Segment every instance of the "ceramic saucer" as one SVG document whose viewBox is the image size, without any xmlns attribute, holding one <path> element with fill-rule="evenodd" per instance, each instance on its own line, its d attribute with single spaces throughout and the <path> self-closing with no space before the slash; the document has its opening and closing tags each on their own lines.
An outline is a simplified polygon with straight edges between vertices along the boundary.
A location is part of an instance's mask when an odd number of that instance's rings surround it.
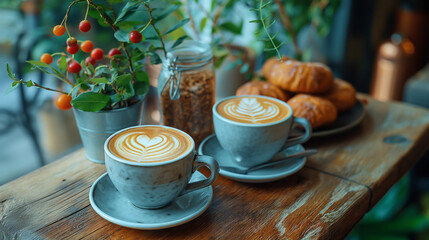
<svg viewBox="0 0 429 240">
<path fill-rule="evenodd" d="M 95 212 L 105 219 L 113 223 L 129 228 L 150 230 L 161 229 L 172 227 L 183 224 L 192 220 L 201 215 L 209 206 L 213 198 L 213 191 L 211 186 L 191 192 L 180 197 L 167 206 L 159 209 L 151 210 L 143 209 L 136 207 L 121 195 L 114 186 L 106 172 L 94 182 L 90 190 L 89 195 L 90 203 Z M 191 182 L 207 178 L 197 170 L 192 177 Z"/>
<path fill-rule="evenodd" d="M 225 151 L 221 146 L 215 134 L 213 134 L 206 138 L 200 145 L 199 150 L 199 154 L 212 156 L 216 159 L 219 164 L 220 170 L 219 174 L 227 178 L 241 182 L 256 183 L 261 183 L 274 181 L 285 177 L 295 173 L 301 169 L 305 165 L 306 161 L 305 157 L 294 160 L 277 165 L 253 171 L 246 174 L 241 174 L 227 171 L 221 167 L 224 165 L 228 165 L 230 166 L 236 164 L 228 152 Z M 279 153 L 280 154 L 288 156 L 289 155 L 304 151 L 304 147 L 301 145 L 295 145 Z"/>
</svg>

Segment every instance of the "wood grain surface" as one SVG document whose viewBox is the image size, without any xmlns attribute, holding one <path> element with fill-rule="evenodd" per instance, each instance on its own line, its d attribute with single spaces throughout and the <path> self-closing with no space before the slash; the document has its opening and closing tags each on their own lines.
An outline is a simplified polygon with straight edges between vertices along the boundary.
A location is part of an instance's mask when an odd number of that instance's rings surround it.
<svg viewBox="0 0 429 240">
<path fill-rule="evenodd" d="M 397 103 L 382 103 L 369 99 L 367 107 L 367 115 L 361 125 L 346 133 L 321 139 L 314 139 L 305 146 L 318 148 L 319 153 L 309 158 L 305 167 L 296 174 L 275 182 L 260 184 L 245 184 L 219 177 L 214 186 L 214 199 L 207 211 L 191 222 L 170 229 L 147 231 L 129 229 L 110 223 L 99 216 L 90 206 L 88 196 L 90 187 L 95 180 L 106 171 L 104 165 L 93 163 L 86 159 L 83 149 L 73 153 L 55 162 L 0 187 L 0 239 L 252 239 L 343 239 L 371 207 L 375 205 L 388 189 L 405 174 L 428 148 L 429 138 L 429 111 Z"/>
</svg>

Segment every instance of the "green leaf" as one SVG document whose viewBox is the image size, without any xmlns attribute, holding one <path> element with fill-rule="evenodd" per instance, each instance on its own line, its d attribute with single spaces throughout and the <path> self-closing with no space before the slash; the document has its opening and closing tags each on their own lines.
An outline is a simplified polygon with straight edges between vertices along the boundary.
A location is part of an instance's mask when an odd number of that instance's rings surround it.
<svg viewBox="0 0 429 240">
<path fill-rule="evenodd" d="M 138 7 L 138 2 L 133 2 L 135 3 L 129 2 L 127 2 L 127 3 L 122 9 L 118 15 L 114 23 L 115 25 L 123 19 L 128 15 L 129 15 L 129 12 L 137 9 Z"/>
<path fill-rule="evenodd" d="M 80 87 L 83 91 L 89 90 L 91 88 L 88 84 L 84 83 L 82 83 L 81 82 Z"/>
<path fill-rule="evenodd" d="M 101 110 L 106 107 L 106 106 L 110 99 L 108 95 L 106 95 L 99 93 L 90 92 L 86 92 L 79 95 L 71 101 L 72 106 L 80 110 L 90 112 L 96 112 Z"/>
<path fill-rule="evenodd" d="M 216 5 L 216 1 L 214 0 L 212 0 L 210 10 L 212 13 Z"/>
<path fill-rule="evenodd" d="M 64 76 L 64 74 L 55 68 L 48 64 L 44 63 L 40 61 L 39 61 L 30 60 L 26 62 L 32 65 L 32 66 L 41 70 L 48 74 L 52 74 L 57 76 L 61 78 L 65 77 Z M 46 69 L 48 69 L 52 71 L 52 72 L 47 71 Z"/>
<path fill-rule="evenodd" d="M 141 72 L 137 72 L 136 75 L 136 81 L 141 82 L 147 82 L 149 81 L 149 77 L 147 73 L 144 71 L 139 71 Z"/>
<path fill-rule="evenodd" d="M 14 80 L 16 79 L 16 77 L 11 68 L 9 64 L 7 64 L 7 72 L 9 77 Z"/>
<path fill-rule="evenodd" d="M 236 25 L 231 22 L 226 22 L 220 25 L 219 27 L 223 30 L 225 30 L 238 35 L 241 34 L 243 25 L 243 21 L 241 21 L 239 25 Z"/>
<path fill-rule="evenodd" d="M 59 61 L 59 65 L 58 65 L 60 70 L 63 72 L 65 72 L 67 69 L 67 61 L 65 56 L 61 56 L 60 60 Z"/>
<path fill-rule="evenodd" d="M 104 65 L 100 66 L 99 66 L 95 68 L 95 76 L 100 76 L 102 74 L 111 74 L 111 69 L 108 68 L 108 66 Z"/>
<path fill-rule="evenodd" d="M 182 36 L 177 39 L 172 46 L 172 48 L 174 48 L 178 46 L 182 43 L 183 43 L 184 40 L 188 38 L 188 37 L 189 36 L 185 35 L 183 36 Z"/>
<path fill-rule="evenodd" d="M 29 87 L 34 86 L 33 82 L 31 80 L 27 82 L 26 86 Z"/>
<path fill-rule="evenodd" d="M 90 81 L 94 83 L 104 83 L 108 84 L 109 82 L 107 78 L 92 78 Z"/>
<path fill-rule="evenodd" d="M 149 86 L 148 82 L 144 82 L 138 81 L 133 84 L 135 92 L 138 95 L 143 95 L 147 94 L 147 93 L 149 90 Z"/>
<path fill-rule="evenodd" d="M 9 85 L 7 89 L 4 94 L 4 95 L 8 94 L 20 86 L 21 82 L 19 81 L 15 81 L 10 85 Z"/>
<path fill-rule="evenodd" d="M 116 26 L 120 28 L 122 30 L 130 30 L 134 29 L 134 27 L 141 24 L 141 22 L 135 21 L 131 21 L 125 20 L 123 21 L 122 21 L 116 24 Z"/>
<path fill-rule="evenodd" d="M 180 8 L 180 5 L 179 4 L 175 4 L 173 5 L 168 8 L 162 13 L 159 15 L 154 17 L 154 20 L 159 21 L 170 15 L 170 14 L 174 12 Z"/>
<path fill-rule="evenodd" d="M 121 3 L 125 0 L 107 0 L 110 4 L 114 4 Z"/>
<path fill-rule="evenodd" d="M 167 30 L 163 35 L 166 35 L 178 29 L 183 26 L 187 23 L 189 22 L 189 18 L 185 18 L 187 19 L 184 19 L 174 25 Z"/>
<path fill-rule="evenodd" d="M 129 32 L 124 30 L 119 30 L 114 33 L 114 36 L 118 41 L 123 42 L 129 42 Z"/>
<path fill-rule="evenodd" d="M 130 74 L 124 74 L 119 76 L 114 80 L 114 84 L 119 87 L 126 87 L 132 80 L 132 75 Z"/>
<path fill-rule="evenodd" d="M 200 31 L 201 33 L 204 29 L 207 23 L 207 17 L 205 17 L 201 20 L 200 25 Z"/>
</svg>

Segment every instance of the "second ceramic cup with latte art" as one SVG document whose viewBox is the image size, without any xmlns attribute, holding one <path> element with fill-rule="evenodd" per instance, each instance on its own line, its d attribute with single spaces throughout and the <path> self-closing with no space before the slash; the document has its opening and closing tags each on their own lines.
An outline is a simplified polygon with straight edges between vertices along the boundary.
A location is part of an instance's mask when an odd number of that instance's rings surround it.
<svg viewBox="0 0 429 240">
<path fill-rule="evenodd" d="M 180 195 L 206 187 L 212 184 L 218 176 L 218 164 L 211 156 L 196 155 L 195 150 L 195 144 L 192 138 L 186 133 L 180 130 L 170 127 L 154 125 L 145 125 L 132 127 L 122 130 L 114 134 L 107 139 L 104 146 L 106 167 L 109 177 L 114 185 L 120 193 L 136 206 L 149 209 L 160 208 L 170 203 Z M 211 172 L 211 176 L 207 179 L 191 183 L 189 182 L 193 173 L 201 166 L 205 166 L 209 168 Z"/>
<path fill-rule="evenodd" d="M 237 162 L 241 165 L 249 167 L 264 163 L 270 160 L 280 151 L 290 146 L 303 143 L 310 138 L 312 131 L 310 123 L 305 118 L 294 118 L 290 106 L 286 103 L 277 99 L 263 96 L 250 95 L 248 96 L 235 96 L 226 98 L 216 103 L 213 107 L 213 119 L 216 136 L 223 148 L 228 151 Z M 290 131 L 294 125 L 299 125 L 305 129 L 305 135 L 292 139 L 288 139 Z"/>
</svg>

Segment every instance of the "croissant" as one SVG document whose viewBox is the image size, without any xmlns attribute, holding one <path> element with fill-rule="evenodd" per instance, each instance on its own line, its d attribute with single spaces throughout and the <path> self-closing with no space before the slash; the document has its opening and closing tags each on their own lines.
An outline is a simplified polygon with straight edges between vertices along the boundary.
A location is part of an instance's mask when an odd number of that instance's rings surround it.
<svg viewBox="0 0 429 240">
<path fill-rule="evenodd" d="M 319 96 L 327 99 L 333 103 L 338 110 L 338 111 L 343 112 L 348 110 L 352 108 L 355 104 L 357 100 L 356 95 L 356 91 L 354 87 L 349 83 L 343 80 L 339 79 L 335 79 L 333 87 L 327 92 L 323 94 L 317 95 Z"/>
<path fill-rule="evenodd" d="M 293 116 L 298 117 L 306 118 L 311 124 L 313 129 L 317 128 L 321 126 L 327 125 L 335 121 L 337 117 L 337 109 L 330 101 L 320 97 L 303 94 L 298 94 L 292 98 L 287 102 L 291 107 L 293 112 Z"/>
<path fill-rule="evenodd" d="M 276 60 L 275 58 L 271 58 L 264 63 L 262 70 L 263 74 L 268 81 L 288 91 L 298 93 L 322 93 L 328 91 L 332 86 L 334 81 L 334 77 L 330 69 L 325 64 L 310 62 L 306 63 L 288 58 L 283 58 L 280 60 Z"/>
<path fill-rule="evenodd" d="M 280 88 L 271 83 L 262 81 L 261 81 L 254 80 L 247 83 L 246 83 L 237 89 L 236 94 L 237 95 L 260 95 L 267 96 L 279 99 L 279 100 L 286 101 L 290 98 L 289 94 L 285 92 Z"/>
</svg>

